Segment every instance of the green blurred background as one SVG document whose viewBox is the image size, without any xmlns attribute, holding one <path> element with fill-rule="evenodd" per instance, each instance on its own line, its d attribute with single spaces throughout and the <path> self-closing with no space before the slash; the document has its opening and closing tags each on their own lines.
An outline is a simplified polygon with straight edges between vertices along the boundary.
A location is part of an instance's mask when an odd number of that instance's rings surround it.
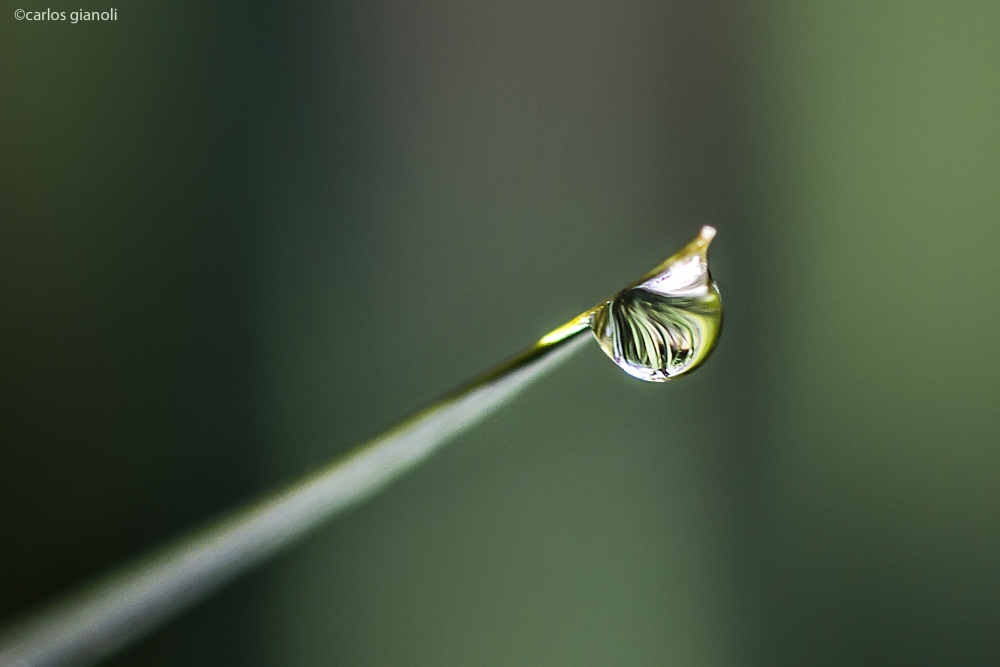
<svg viewBox="0 0 1000 667">
<path fill-rule="evenodd" d="M 626 377 L 592 347 L 399 483 L 111 661 L 115 665 L 979 665 L 1000 663 L 1000 494 L 998 305 L 1000 225 L 1000 2 L 796 1 L 408 2 L 122 2 L 115 24 L 30 23 L 13 19 L 20 0 L 2 0 L 0 31 L 0 621 L 331 458 L 613 292 L 675 250 L 707 222 L 720 228 L 712 263 L 728 308 L 722 342 L 706 367 L 685 381 L 651 386 Z"/>
</svg>

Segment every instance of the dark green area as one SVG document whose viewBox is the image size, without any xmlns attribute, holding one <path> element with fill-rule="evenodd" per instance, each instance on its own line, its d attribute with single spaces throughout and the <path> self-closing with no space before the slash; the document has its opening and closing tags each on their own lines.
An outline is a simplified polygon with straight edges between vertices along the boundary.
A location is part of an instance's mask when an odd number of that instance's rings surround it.
<svg viewBox="0 0 1000 667">
<path fill-rule="evenodd" d="M 1000 5 L 994 2 L 522 2 L 127 3 L 113 24 L 15 21 L 12 1 L 0 11 L 0 621 L 340 453 L 619 289 L 676 250 L 706 222 L 720 229 L 711 256 L 727 310 L 720 348 L 697 374 L 663 386 L 628 379 L 594 346 L 400 483 L 115 659 L 115 665 L 845 665 L 1000 663 L 1000 446 L 1000 354 L 997 347 L 1000 223 Z"/>
</svg>

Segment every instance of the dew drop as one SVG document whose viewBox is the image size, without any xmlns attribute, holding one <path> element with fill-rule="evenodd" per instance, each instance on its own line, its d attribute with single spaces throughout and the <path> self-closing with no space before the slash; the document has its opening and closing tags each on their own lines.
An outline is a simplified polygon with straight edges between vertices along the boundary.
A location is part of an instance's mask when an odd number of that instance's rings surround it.
<svg viewBox="0 0 1000 667">
<path fill-rule="evenodd" d="M 720 293 L 710 274 L 708 264 L 708 248 L 717 231 L 712 226 L 704 226 L 696 238 L 633 286 L 625 289 L 593 310 L 590 315 L 590 326 L 604 352 L 626 373 L 646 381 L 663 382 L 692 371 L 705 361 L 715 346 L 721 329 L 722 309 Z"/>
</svg>

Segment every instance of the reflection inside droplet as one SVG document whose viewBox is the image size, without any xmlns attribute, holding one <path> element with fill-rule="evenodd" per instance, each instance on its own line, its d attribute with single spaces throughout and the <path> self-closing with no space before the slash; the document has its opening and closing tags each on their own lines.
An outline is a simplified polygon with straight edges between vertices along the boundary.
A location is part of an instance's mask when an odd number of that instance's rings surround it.
<svg viewBox="0 0 1000 667">
<path fill-rule="evenodd" d="M 592 311 L 589 323 L 601 347 L 616 364 L 632 376 L 649 381 L 662 382 L 679 376 L 696 368 L 707 359 L 717 341 L 721 327 L 722 313 L 721 299 L 717 285 L 711 278 L 708 266 L 708 248 L 717 230 L 706 225 L 694 240 L 647 275 L 636 285 L 626 289 Z"/>
</svg>

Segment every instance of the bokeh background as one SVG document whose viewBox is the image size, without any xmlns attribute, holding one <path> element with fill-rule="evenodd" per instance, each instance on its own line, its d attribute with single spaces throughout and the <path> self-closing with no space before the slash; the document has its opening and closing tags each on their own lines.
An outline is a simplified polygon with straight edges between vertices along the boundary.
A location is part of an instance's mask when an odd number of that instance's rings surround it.
<svg viewBox="0 0 1000 667">
<path fill-rule="evenodd" d="M 115 24 L 30 23 L 13 19 L 19 0 L 3 0 L 0 15 L 0 622 L 341 453 L 611 293 L 671 253 L 707 222 L 720 228 L 712 259 L 728 310 L 721 345 L 703 371 L 667 386 L 635 382 L 606 361 L 595 345 L 394 486 L 112 660 L 112 665 L 574 665 L 979 665 L 1000 663 L 1000 350 L 997 346 L 1000 224 L 1000 4 L 984 0 L 855 2 L 706 0 L 496 1 L 121 2 Z"/>
</svg>

